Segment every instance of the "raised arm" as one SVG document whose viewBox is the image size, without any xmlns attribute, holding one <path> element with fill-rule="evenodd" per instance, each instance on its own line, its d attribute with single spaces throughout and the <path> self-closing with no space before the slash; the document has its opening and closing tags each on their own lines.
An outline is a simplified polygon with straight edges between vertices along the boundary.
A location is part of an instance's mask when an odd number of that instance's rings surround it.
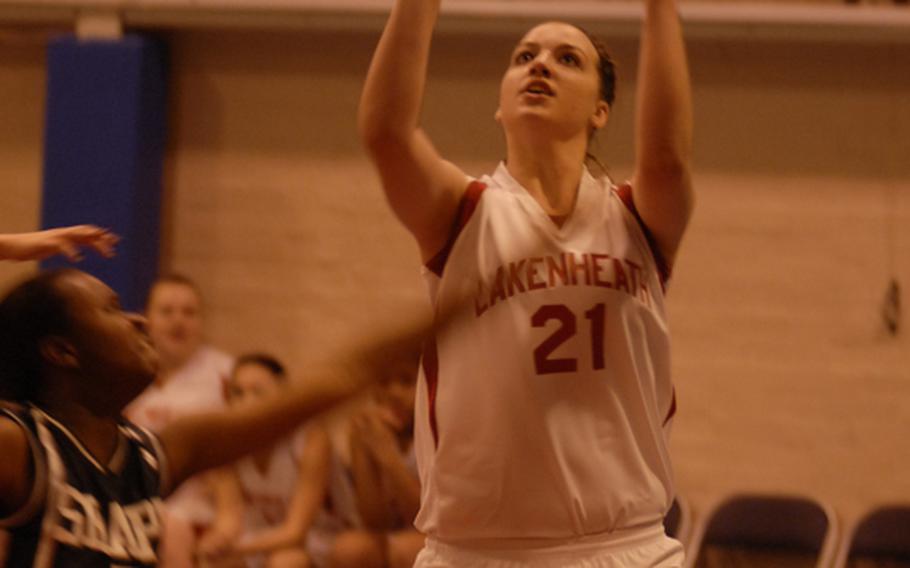
<svg viewBox="0 0 910 568">
<path fill-rule="evenodd" d="M 348 436 L 351 459 L 350 466 L 357 510 L 366 528 L 375 531 L 384 531 L 390 529 L 389 505 L 383 493 L 378 465 L 372 457 L 369 446 L 369 415 L 366 408 L 351 419 Z"/>
<path fill-rule="evenodd" d="M 340 376 L 329 375 L 294 382 L 266 399 L 232 407 L 222 411 L 215 411 L 184 417 L 174 421 L 160 433 L 159 437 L 167 458 L 173 488 L 199 472 L 229 463 L 284 436 L 305 420 L 334 405 L 357 392 L 367 378 L 358 375 Z"/>
<path fill-rule="evenodd" d="M 640 54 L 636 120 L 636 163 L 633 187 L 634 200 L 641 217 L 654 237 L 665 260 L 671 267 L 692 211 L 694 199 L 691 178 L 692 116 L 691 89 L 681 25 L 675 0 L 645 0 L 646 14 L 642 30 Z"/>
<path fill-rule="evenodd" d="M 60 254 L 72 261 L 82 260 L 81 248 L 91 248 L 106 257 L 113 256 L 115 243 L 119 240 L 117 236 L 105 229 L 91 225 L 77 225 L 34 232 L 13 234 L 0 234 L 0 260 L 41 260 L 48 257 Z"/>
<path fill-rule="evenodd" d="M 254 402 L 232 406 L 228 409 L 181 417 L 168 425 L 159 435 L 167 462 L 171 489 L 198 472 L 227 464 L 284 436 L 308 419 L 359 392 L 382 376 L 390 361 L 399 360 L 421 346 L 429 328 L 425 315 L 385 330 L 380 336 L 366 337 L 359 342 L 359 347 L 333 359 L 344 371 L 338 370 L 290 382 L 272 395 Z M 443 316 L 443 324 L 456 324 L 455 318 Z"/>
<path fill-rule="evenodd" d="M 419 480 L 409 469 L 402 456 L 398 455 L 394 460 L 390 457 L 386 460 L 381 461 L 386 487 L 390 494 L 391 500 L 400 518 L 410 523 L 416 516 L 420 507 L 420 485 Z"/>
<path fill-rule="evenodd" d="M 362 429 L 363 433 L 361 438 L 372 461 L 375 465 L 374 470 L 378 478 L 377 483 L 383 496 L 383 502 L 394 508 L 400 518 L 410 522 L 415 518 L 420 506 L 420 488 L 419 481 L 409 469 L 401 452 L 395 435 L 389 427 L 383 423 L 378 414 L 374 412 L 367 417 L 368 421 Z"/>
<path fill-rule="evenodd" d="M 429 260 L 444 246 L 456 214 L 460 198 L 467 184 L 466 176 L 461 170 L 441 157 L 419 125 L 420 114 L 425 86 L 431 39 L 439 11 L 440 0 L 397 0 L 376 50 L 366 80 L 359 111 L 360 134 L 369 154 L 379 172 L 385 193 L 394 212 L 418 242 L 424 261 Z"/>
</svg>

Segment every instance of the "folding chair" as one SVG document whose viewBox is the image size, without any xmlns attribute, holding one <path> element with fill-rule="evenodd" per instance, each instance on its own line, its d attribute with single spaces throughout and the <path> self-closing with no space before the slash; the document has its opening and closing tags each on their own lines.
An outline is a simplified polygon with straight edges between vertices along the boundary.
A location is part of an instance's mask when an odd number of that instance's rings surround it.
<svg viewBox="0 0 910 568">
<path fill-rule="evenodd" d="M 832 568 L 837 551 L 838 521 L 831 507 L 806 497 L 775 495 L 735 495 L 713 507 L 695 529 L 689 543 L 686 568 L 731 568 L 740 567 L 757 568 L 761 567 L 788 568 Z"/>
<path fill-rule="evenodd" d="M 910 504 L 885 506 L 874 509 L 864 516 L 852 529 L 848 537 L 844 540 L 837 564 L 838 568 L 910 568 Z"/>
</svg>

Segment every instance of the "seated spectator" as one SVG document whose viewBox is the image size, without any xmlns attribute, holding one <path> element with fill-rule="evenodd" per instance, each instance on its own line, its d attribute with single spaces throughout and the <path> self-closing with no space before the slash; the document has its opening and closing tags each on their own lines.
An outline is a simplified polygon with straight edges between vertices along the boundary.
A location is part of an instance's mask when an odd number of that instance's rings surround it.
<svg viewBox="0 0 910 568">
<path fill-rule="evenodd" d="M 418 358 L 416 354 L 391 370 L 387 382 L 375 388 L 373 397 L 354 414 L 348 423 L 346 456 L 343 471 L 334 474 L 332 494 L 333 502 L 340 505 L 346 501 L 344 492 L 353 494 L 354 512 L 339 510 L 335 514 L 354 518 L 353 527 L 339 533 L 332 544 L 328 564 L 332 568 L 410 568 L 424 543 L 424 536 L 412 527 L 419 506 L 420 490 L 413 444 L 413 421 Z"/>
<path fill-rule="evenodd" d="M 326 523 L 321 505 L 325 498 L 328 479 L 330 452 L 328 437 L 320 425 L 313 423 L 299 430 L 293 435 L 262 449 L 220 472 L 217 482 L 217 514 L 212 529 L 203 536 L 197 550 L 198 555 L 207 566 L 241 566 L 277 568 L 314 566 L 305 551 L 305 545 L 310 529 Z M 287 381 L 284 366 L 271 355 L 255 353 L 239 357 L 230 379 L 228 391 L 230 404 L 238 405 L 268 397 Z"/>
<path fill-rule="evenodd" d="M 124 413 L 131 421 L 154 432 L 159 432 L 176 418 L 201 411 L 224 408 L 224 383 L 231 370 L 232 360 L 228 355 L 203 343 L 203 305 L 201 293 L 193 281 L 181 275 L 170 275 L 158 279 L 150 290 L 146 310 L 148 333 L 160 356 L 159 370 L 153 384 L 129 405 Z M 169 568 L 189 568 L 192 564 L 192 553 L 196 536 L 211 524 L 214 514 L 208 487 L 204 478 L 196 478 L 187 482 L 165 502 L 165 536 L 162 543 L 162 566 Z"/>
</svg>

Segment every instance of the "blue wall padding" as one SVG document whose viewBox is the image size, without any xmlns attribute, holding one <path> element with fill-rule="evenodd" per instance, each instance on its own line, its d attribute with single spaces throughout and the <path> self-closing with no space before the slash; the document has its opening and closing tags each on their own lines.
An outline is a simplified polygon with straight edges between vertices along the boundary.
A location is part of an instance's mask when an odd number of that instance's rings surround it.
<svg viewBox="0 0 910 568">
<path fill-rule="evenodd" d="M 88 223 L 108 227 L 121 236 L 116 258 L 106 260 L 91 252 L 76 266 L 100 278 L 120 294 L 123 305 L 129 309 L 141 309 L 149 286 L 157 274 L 159 258 L 162 172 L 166 137 L 167 54 L 164 44 L 151 38 L 129 35 L 117 41 L 86 41 L 67 36 L 53 41 L 49 47 L 47 101 L 43 181 L 42 228 Z M 58 257 L 41 263 L 46 268 L 69 265 L 65 259 Z"/>
</svg>

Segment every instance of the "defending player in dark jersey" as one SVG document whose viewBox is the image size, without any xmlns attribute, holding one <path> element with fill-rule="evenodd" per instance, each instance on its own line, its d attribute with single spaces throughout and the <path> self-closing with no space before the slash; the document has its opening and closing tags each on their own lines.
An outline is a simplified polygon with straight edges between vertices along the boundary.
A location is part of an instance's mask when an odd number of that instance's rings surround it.
<svg viewBox="0 0 910 568">
<path fill-rule="evenodd" d="M 386 361 L 415 344 L 423 333 L 418 325 L 402 334 L 388 334 L 389 341 L 371 341 L 370 349 L 361 349 L 347 374 L 296 382 L 267 399 L 221 411 L 179 418 L 156 437 L 124 421 L 121 410 L 149 384 L 157 369 L 157 355 L 146 335 L 144 317 L 122 311 L 116 294 L 98 279 L 72 268 L 39 274 L 16 287 L 0 301 L 0 398 L 17 403 L 0 411 L 0 524 L 12 534 L 8 562 L 13 566 L 51 566 L 106 567 L 155 565 L 160 528 L 159 500 L 191 475 L 227 463 L 286 434 L 302 421 L 357 391 Z"/>
<path fill-rule="evenodd" d="M 108 465 L 101 465 L 68 428 L 37 407 L 0 407 L 0 416 L 11 419 L 22 428 L 28 440 L 35 476 L 30 496 L 24 507 L 0 523 L 10 529 L 12 539 L 7 561 L 9 566 L 106 566 L 110 564 L 130 566 L 154 566 L 157 560 L 155 550 L 160 534 L 158 515 L 162 482 L 158 448 L 154 439 L 134 426 L 124 423 L 119 426 L 117 447 Z"/>
</svg>

